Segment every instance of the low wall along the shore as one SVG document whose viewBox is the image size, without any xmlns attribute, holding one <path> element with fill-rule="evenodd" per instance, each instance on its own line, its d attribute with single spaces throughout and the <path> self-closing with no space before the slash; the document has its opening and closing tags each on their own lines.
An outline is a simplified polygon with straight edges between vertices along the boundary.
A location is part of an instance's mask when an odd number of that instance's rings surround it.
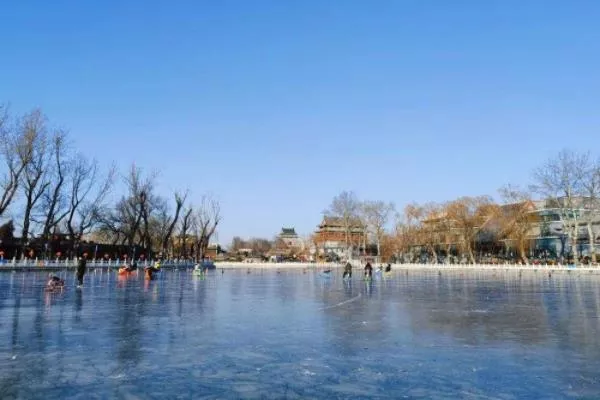
<svg viewBox="0 0 600 400">
<path fill-rule="evenodd" d="M 600 273 L 600 267 L 587 265 L 530 265 L 508 264 L 392 264 L 392 270 L 448 270 L 499 271 L 503 270 L 512 271 L 528 270 L 535 271 L 576 271 L 596 273 Z M 343 268 L 344 263 L 310 263 L 288 262 L 279 263 L 231 262 L 218 262 L 214 265 L 219 269 L 313 269 L 318 270 L 338 268 Z M 6 260 L 0 264 L 0 271 L 20 271 L 75 269 L 77 265 L 77 260 Z M 87 261 L 87 269 L 115 269 L 126 264 L 127 260 L 119 260 L 103 261 Z M 182 268 L 192 268 L 195 264 L 187 260 L 171 260 L 160 263 L 165 269 Z M 152 260 L 138 262 L 138 267 L 142 268 L 154 264 Z M 363 268 L 361 264 L 354 262 L 353 270 L 359 270 Z M 374 268 L 378 267 L 374 263 Z"/>
<path fill-rule="evenodd" d="M 596 266 L 582 265 L 530 265 L 508 264 L 406 264 L 391 264 L 393 270 L 478 270 L 489 270 L 493 271 L 508 270 L 518 271 L 519 270 L 528 270 L 535 271 L 539 270 L 550 271 L 583 271 L 596 272 L 600 273 L 600 267 Z M 215 267 L 226 269 L 242 269 L 240 268 L 252 269 L 256 268 L 269 269 L 306 268 L 318 269 L 341 268 L 345 265 L 341 263 L 261 263 L 236 262 L 218 262 Z M 364 268 L 362 266 L 354 263 L 353 268 L 355 270 Z M 378 266 L 374 264 L 374 269 Z"/>
</svg>

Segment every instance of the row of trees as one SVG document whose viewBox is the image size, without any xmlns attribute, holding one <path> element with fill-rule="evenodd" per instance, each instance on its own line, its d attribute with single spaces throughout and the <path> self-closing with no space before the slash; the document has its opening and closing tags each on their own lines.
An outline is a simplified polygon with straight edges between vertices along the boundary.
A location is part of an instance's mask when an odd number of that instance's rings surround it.
<svg viewBox="0 0 600 400">
<path fill-rule="evenodd" d="M 600 233 L 600 162 L 589 153 L 578 153 L 568 150 L 563 150 L 533 171 L 531 185 L 526 188 L 507 185 L 499 190 L 500 203 L 489 196 L 462 197 L 451 201 L 439 203 L 431 202 L 423 204 L 411 203 L 397 213 L 393 204 L 380 201 L 360 201 L 353 192 L 343 192 L 335 198 L 324 214 L 337 217 L 343 224 L 347 247 L 359 245 L 350 241 L 350 231 L 360 225 L 365 231 L 365 239 L 377 244 L 377 254 L 384 258 L 399 257 L 411 260 L 426 258 L 434 262 L 453 255 L 472 263 L 476 262 L 477 251 L 506 256 L 514 253 L 524 264 L 529 262 L 528 253 L 536 238 L 543 236 L 553 236 L 561 241 L 561 250 L 557 256 L 578 259 L 580 245 L 585 239 L 591 258 L 595 263 L 595 239 Z M 554 222 L 554 231 L 550 232 L 543 227 Z"/>
<path fill-rule="evenodd" d="M 254 258 L 261 258 L 266 261 L 271 256 L 276 256 L 286 260 L 308 260 L 310 255 L 310 250 L 308 241 L 301 240 L 292 244 L 287 243 L 278 236 L 272 239 L 258 238 L 243 239 L 238 236 L 233 238 L 228 250 L 229 254 L 228 258 L 232 260 L 242 260 L 249 257 Z"/>
<path fill-rule="evenodd" d="M 103 208 L 96 229 L 97 238 L 102 242 L 125 246 L 130 249 L 132 258 L 136 256 L 135 249 L 140 247 L 148 256 L 157 253 L 166 258 L 175 257 L 200 259 L 204 258 L 209 242 L 221 220 L 220 205 L 211 195 L 204 195 L 199 203 L 195 204 L 188 202 L 188 192 L 175 192 L 170 199 L 157 194 L 157 174 L 145 175 L 141 169 L 133 165 L 123 178 L 126 185 L 126 191 L 114 206 Z"/>
<path fill-rule="evenodd" d="M 276 247 L 275 240 L 271 240 L 264 238 L 257 238 L 243 239 L 238 236 L 233 238 L 229 248 L 229 253 L 251 253 L 247 255 L 252 255 L 265 256 Z"/>
<path fill-rule="evenodd" d="M 221 219 L 219 203 L 211 196 L 205 195 L 198 204 L 191 204 L 187 191 L 175 192 L 170 199 L 157 194 L 157 173 L 145 174 L 142 169 L 134 165 L 123 175 L 113 167 L 103 171 L 95 159 L 91 159 L 75 148 L 67 132 L 63 129 L 52 128 L 46 116 L 38 109 L 21 116 L 12 116 L 6 106 L 0 106 L 0 219 L 5 222 L 2 232 L 2 247 L 14 242 L 20 256 L 24 258 L 33 252 L 34 243 L 41 244 L 47 256 L 55 254 L 58 249 L 50 248 L 56 236 L 67 236 L 69 244 L 67 251 L 74 255 L 81 249 L 80 244 L 88 234 L 94 233 L 97 239 L 125 247 L 133 258 L 136 247 L 150 257 L 158 251 L 165 256 L 203 257 L 209 241 Z M 120 178 L 125 182 L 125 192 L 115 204 L 110 203 L 109 198 L 115 183 Z M 21 229 L 19 238 L 12 234 L 16 224 Z"/>
</svg>

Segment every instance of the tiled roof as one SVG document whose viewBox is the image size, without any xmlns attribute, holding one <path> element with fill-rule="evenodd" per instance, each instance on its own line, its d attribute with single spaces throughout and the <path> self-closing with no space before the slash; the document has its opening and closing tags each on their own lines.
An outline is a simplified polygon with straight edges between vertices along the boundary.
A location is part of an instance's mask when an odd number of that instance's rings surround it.
<svg viewBox="0 0 600 400">
<path fill-rule="evenodd" d="M 297 236 L 296 231 L 295 233 L 295 228 L 282 228 L 282 230 L 281 235 L 288 236 Z"/>
</svg>

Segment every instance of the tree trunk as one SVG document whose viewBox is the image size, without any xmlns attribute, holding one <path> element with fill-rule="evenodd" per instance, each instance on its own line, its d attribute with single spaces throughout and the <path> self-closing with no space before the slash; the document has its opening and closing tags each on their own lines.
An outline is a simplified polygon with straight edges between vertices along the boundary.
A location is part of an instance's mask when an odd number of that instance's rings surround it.
<svg viewBox="0 0 600 400">
<path fill-rule="evenodd" d="M 469 244 L 467 244 L 467 251 L 469 258 L 471 264 L 475 264 L 475 262 L 474 253 L 471 245 Z"/>
<path fill-rule="evenodd" d="M 560 255 L 559 257 L 561 261 L 562 264 L 564 261 L 566 249 L 566 244 L 568 236 L 564 234 L 561 234 L 559 238 L 560 244 L 561 245 L 560 250 Z"/>
<path fill-rule="evenodd" d="M 595 244 L 595 235 L 593 229 L 592 223 L 590 220 L 587 224 L 587 228 L 589 241 L 589 248 L 591 260 L 592 263 L 596 263 Z"/>
<path fill-rule="evenodd" d="M 187 237 L 187 233 L 184 229 L 182 232 L 182 234 L 180 240 L 181 246 L 180 250 L 180 254 L 183 258 L 187 258 L 187 243 L 186 245 Z"/>
<path fill-rule="evenodd" d="M 435 245 L 431 245 L 433 246 L 430 246 L 431 251 L 433 260 L 433 264 L 437 264 L 438 263 L 438 259 L 436 250 L 435 249 Z"/>
<path fill-rule="evenodd" d="M 347 225 L 345 228 L 345 242 L 347 248 L 349 245 L 349 228 Z"/>
<path fill-rule="evenodd" d="M 574 260 L 574 263 L 577 264 L 578 260 L 578 239 L 579 227 L 577 221 L 575 219 L 572 237 L 572 244 L 571 242 L 573 256 Z"/>
<path fill-rule="evenodd" d="M 150 237 L 149 230 L 149 218 L 148 211 L 145 207 L 142 218 L 143 224 L 143 232 L 142 236 L 143 238 L 143 242 L 142 242 L 146 252 L 150 254 L 152 253 L 152 241 Z M 167 258 L 167 255 L 163 253 L 163 257 Z"/>
<path fill-rule="evenodd" d="M 175 214 L 171 222 L 168 227 L 165 235 L 162 239 L 161 247 L 165 253 L 169 250 L 167 248 L 170 241 L 175 227 L 179 220 L 179 216 L 183 205 L 184 199 L 177 195 L 175 196 L 176 202 L 176 207 Z M 174 256 L 173 252 L 170 253 Z M 173 248 L 172 244 L 170 248 Z"/>
<path fill-rule="evenodd" d="M 27 245 L 29 233 L 31 213 L 33 206 L 33 201 L 31 200 L 31 196 L 28 196 L 23 218 L 23 223 L 21 239 L 21 258 L 25 258 L 25 250 Z"/>
<path fill-rule="evenodd" d="M 350 230 L 349 223 L 350 222 L 346 221 L 345 232 L 345 241 L 347 256 L 348 260 L 352 259 L 352 252 L 350 242 Z"/>
<path fill-rule="evenodd" d="M 525 265 L 528 265 L 528 259 L 526 254 L 525 245 L 525 241 L 522 237 L 519 241 L 519 255 L 522 261 Z"/>
<path fill-rule="evenodd" d="M 30 210 L 26 210 L 25 213 L 23 226 L 21 238 L 21 258 L 24 258 L 25 254 L 25 252 L 28 240 L 28 235 L 30 222 L 29 217 L 30 219 Z"/>
</svg>

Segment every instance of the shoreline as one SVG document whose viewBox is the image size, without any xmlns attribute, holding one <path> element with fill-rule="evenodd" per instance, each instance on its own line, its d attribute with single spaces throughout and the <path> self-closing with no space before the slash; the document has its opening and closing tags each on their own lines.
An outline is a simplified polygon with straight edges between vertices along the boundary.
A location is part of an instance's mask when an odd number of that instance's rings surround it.
<svg viewBox="0 0 600 400">
<path fill-rule="evenodd" d="M 393 271 L 434 271 L 438 272 L 447 271 L 479 272 L 492 271 L 526 271 L 551 273 L 556 272 L 600 274 L 600 266 L 576 265 L 527 265 L 505 264 L 406 264 L 391 264 Z M 302 263 L 298 262 L 278 263 L 216 262 L 214 264 L 216 269 L 229 270 L 297 270 L 301 269 L 313 271 L 320 271 L 328 269 L 343 269 L 344 263 Z M 14 264 L 10 263 L 0 264 L 0 272 L 25 272 L 50 271 L 75 270 L 77 265 L 73 262 L 65 263 L 20 263 Z M 88 270 L 104 270 L 108 271 L 117 270 L 123 264 L 111 263 L 92 263 L 87 264 Z M 186 262 L 163 263 L 161 267 L 166 270 L 185 269 L 193 269 L 194 264 Z M 352 271 L 362 271 L 364 266 L 353 263 Z M 143 263 L 137 268 L 141 268 L 152 263 Z M 374 272 L 378 266 L 374 263 Z"/>
<path fill-rule="evenodd" d="M 587 272 L 600 274 L 600 267 L 596 266 L 576 265 L 534 265 L 500 264 L 391 264 L 392 271 L 404 270 L 425 271 L 519 271 L 568 272 Z M 265 269 L 269 270 L 276 269 L 307 269 L 311 270 L 332 269 L 342 269 L 345 264 L 331 263 L 271 263 L 217 262 L 215 265 L 217 269 Z M 354 264 L 352 270 L 362 270 L 363 266 L 358 266 Z M 379 265 L 374 265 L 375 271 Z"/>
</svg>

